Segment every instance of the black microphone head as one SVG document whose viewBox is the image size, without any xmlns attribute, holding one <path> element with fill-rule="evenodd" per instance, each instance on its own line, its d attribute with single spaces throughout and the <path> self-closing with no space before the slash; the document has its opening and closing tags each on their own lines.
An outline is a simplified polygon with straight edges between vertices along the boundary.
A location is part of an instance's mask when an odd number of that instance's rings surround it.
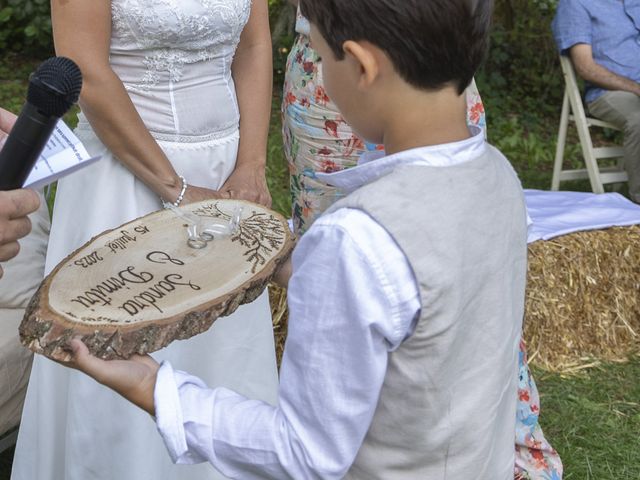
<svg viewBox="0 0 640 480">
<path fill-rule="evenodd" d="M 65 57 L 53 57 L 43 62 L 30 77 L 27 97 L 27 101 L 38 109 L 42 114 L 51 117 L 61 118 L 78 100 L 82 85 L 82 75 L 78 66 L 71 60 Z"/>
</svg>

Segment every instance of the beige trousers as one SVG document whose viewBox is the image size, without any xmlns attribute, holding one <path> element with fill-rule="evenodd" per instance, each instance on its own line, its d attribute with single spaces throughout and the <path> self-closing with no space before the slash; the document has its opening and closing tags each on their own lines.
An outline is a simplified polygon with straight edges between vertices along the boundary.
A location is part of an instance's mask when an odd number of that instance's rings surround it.
<svg viewBox="0 0 640 480">
<path fill-rule="evenodd" d="M 630 92 L 618 91 L 609 91 L 587 106 L 592 115 L 600 119 L 611 123 L 622 129 L 624 133 L 624 165 L 629 177 L 629 193 L 632 200 L 640 204 L 640 97 Z"/>
</svg>

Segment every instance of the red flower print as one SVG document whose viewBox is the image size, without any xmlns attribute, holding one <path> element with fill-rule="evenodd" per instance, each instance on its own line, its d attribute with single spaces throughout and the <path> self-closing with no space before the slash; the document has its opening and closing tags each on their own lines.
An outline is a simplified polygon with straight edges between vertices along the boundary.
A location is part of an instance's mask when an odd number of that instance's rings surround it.
<svg viewBox="0 0 640 480">
<path fill-rule="evenodd" d="M 306 108 L 310 107 L 310 102 L 308 98 L 304 98 L 300 100 L 300 104 L 301 106 Z"/>
<path fill-rule="evenodd" d="M 534 414 L 539 412 L 539 407 L 537 405 L 534 404 L 530 405 L 530 407 L 531 410 L 533 414 L 534 412 Z"/>
<path fill-rule="evenodd" d="M 321 163 L 321 171 L 324 173 L 331 173 L 335 172 L 340 171 L 340 169 L 338 165 L 334 162 L 330 160 L 323 160 Z"/>
<path fill-rule="evenodd" d="M 484 113 L 484 107 L 482 103 L 483 102 L 479 102 L 474 104 L 471 108 L 469 112 L 469 117 L 472 123 L 477 124 L 480 122 L 481 115 Z"/>
<path fill-rule="evenodd" d="M 543 451 L 541 451 L 538 446 L 538 449 L 531 449 L 529 450 L 532 457 L 535 461 L 535 463 L 537 468 L 543 470 L 548 468 L 548 465 Z"/>
<path fill-rule="evenodd" d="M 519 390 L 518 394 L 519 396 L 519 400 L 522 401 L 527 402 L 531 399 L 530 398 L 528 390 Z"/>
<path fill-rule="evenodd" d="M 314 63 L 310 61 L 305 61 L 307 62 L 303 62 L 303 69 L 306 74 L 312 74 L 314 71 L 314 67 L 315 69 Z"/>
<path fill-rule="evenodd" d="M 324 146 L 326 147 L 322 147 L 318 152 L 319 155 L 323 155 L 328 156 L 326 155 L 331 155 L 332 152 L 331 151 L 328 147 Z"/>
<path fill-rule="evenodd" d="M 324 130 L 331 136 L 338 138 L 337 127 L 338 129 L 338 124 L 336 121 L 330 120 L 325 120 L 325 125 Z"/>
<path fill-rule="evenodd" d="M 317 86 L 315 92 L 315 103 L 323 106 L 327 104 L 330 100 L 325 91 L 323 87 L 319 86 Z"/>
<path fill-rule="evenodd" d="M 343 145 L 347 148 L 344 153 L 345 156 L 351 156 L 355 151 L 360 150 L 364 150 L 365 146 L 362 140 L 358 137 L 352 134 L 352 137 Z"/>
<path fill-rule="evenodd" d="M 529 437 L 530 438 L 527 438 L 525 442 L 529 450 L 532 452 L 536 451 L 537 452 L 541 452 L 542 446 L 542 442 Z"/>
<path fill-rule="evenodd" d="M 296 102 L 297 98 L 292 92 L 288 92 L 286 96 L 286 104 L 289 105 L 293 104 Z"/>
</svg>

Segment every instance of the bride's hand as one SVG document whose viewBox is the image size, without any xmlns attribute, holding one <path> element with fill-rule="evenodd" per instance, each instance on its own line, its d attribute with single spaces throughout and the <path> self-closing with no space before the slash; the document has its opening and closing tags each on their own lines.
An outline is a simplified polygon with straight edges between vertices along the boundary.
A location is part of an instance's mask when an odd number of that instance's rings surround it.
<svg viewBox="0 0 640 480">
<path fill-rule="evenodd" d="M 268 189 L 266 179 L 264 168 L 255 168 L 255 166 L 246 166 L 248 167 L 237 166 L 220 190 L 221 198 L 227 198 L 247 200 L 256 203 L 269 207 L 271 206 L 271 196 Z"/>
<path fill-rule="evenodd" d="M 181 203 L 182 205 L 195 202 L 214 199 L 227 198 L 218 191 L 202 187 L 195 186 L 189 185 L 186 190 L 183 199 Z"/>
</svg>

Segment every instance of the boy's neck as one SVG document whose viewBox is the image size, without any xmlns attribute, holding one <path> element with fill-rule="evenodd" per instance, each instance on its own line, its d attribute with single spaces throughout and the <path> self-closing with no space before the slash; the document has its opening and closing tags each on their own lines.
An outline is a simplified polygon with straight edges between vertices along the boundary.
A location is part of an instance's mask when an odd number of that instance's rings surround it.
<svg viewBox="0 0 640 480">
<path fill-rule="evenodd" d="M 385 104 L 382 118 L 386 119 L 383 137 L 383 142 L 388 155 L 415 148 L 445 144 L 465 140 L 471 136 L 466 122 L 466 100 L 465 95 L 458 95 L 454 88 L 447 88 L 436 92 L 418 92 L 413 89 L 398 89 L 394 95 Z"/>
</svg>

